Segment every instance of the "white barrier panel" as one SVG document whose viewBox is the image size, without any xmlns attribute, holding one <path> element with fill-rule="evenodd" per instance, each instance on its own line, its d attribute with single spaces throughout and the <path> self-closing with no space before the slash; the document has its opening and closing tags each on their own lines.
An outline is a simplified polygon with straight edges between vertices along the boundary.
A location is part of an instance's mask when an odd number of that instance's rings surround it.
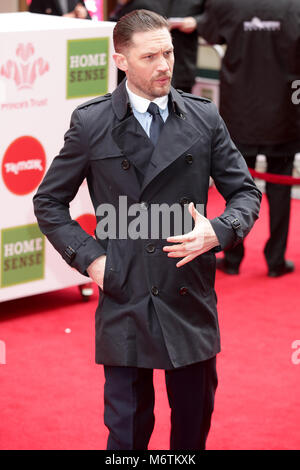
<svg viewBox="0 0 300 470">
<path fill-rule="evenodd" d="M 86 283 L 88 279 L 68 266 L 40 232 L 33 211 L 32 198 L 48 167 L 63 145 L 63 136 L 68 128 L 72 111 L 82 102 L 114 90 L 117 83 L 117 73 L 111 57 L 113 49 L 112 34 L 114 23 L 92 21 L 26 13 L 0 14 L 0 156 L 1 162 L 0 199 L 0 302 L 12 299 Z M 71 205 L 71 216 L 90 232 L 95 221 L 85 182 Z"/>
</svg>

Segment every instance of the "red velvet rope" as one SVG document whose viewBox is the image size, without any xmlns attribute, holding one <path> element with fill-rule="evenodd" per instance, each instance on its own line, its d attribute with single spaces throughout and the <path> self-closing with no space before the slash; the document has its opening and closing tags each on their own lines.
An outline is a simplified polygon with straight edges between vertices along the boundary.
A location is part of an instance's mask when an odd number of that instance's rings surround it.
<svg viewBox="0 0 300 470">
<path fill-rule="evenodd" d="M 272 183 L 286 185 L 300 185 L 300 178 L 296 178 L 291 176 L 280 175 L 267 173 L 258 172 L 250 168 L 249 167 L 249 172 L 253 177 L 261 179 L 267 182 Z"/>
</svg>

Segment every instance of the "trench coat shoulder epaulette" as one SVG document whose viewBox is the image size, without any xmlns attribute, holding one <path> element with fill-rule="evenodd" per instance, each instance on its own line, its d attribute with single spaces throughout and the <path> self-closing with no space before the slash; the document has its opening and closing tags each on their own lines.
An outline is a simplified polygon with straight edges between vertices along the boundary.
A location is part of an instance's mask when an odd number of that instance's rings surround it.
<svg viewBox="0 0 300 470">
<path fill-rule="evenodd" d="M 188 98 L 204 102 L 209 103 L 213 102 L 209 99 L 201 96 L 199 96 L 185 92 L 179 89 L 176 90 L 185 98 Z"/>
<path fill-rule="evenodd" d="M 82 109 L 86 108 L 91 105 L 103 102 L 109 100 L 111 97 L 112 96 L 111 93 L 108 93 L 102 96 L 99 96 L 95 98 L 83 103 L 76 108 L 78 109 Z"/>
</svg>

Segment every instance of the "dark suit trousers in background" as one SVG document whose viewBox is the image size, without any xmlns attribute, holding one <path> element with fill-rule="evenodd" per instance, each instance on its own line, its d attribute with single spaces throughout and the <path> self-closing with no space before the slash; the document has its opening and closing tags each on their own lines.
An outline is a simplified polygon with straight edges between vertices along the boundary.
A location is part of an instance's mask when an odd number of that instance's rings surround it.
<svg viewBox="0 0 300 470">
<path fill-rule="evenodd" d="M 269 205 L 270 231 L 270 235 L 264 249 L 265 258 L 269 269 L 275 269 L 279 267 L 284 263 L 288 237 L 290 215 L 291 197 L 291 186 L 271 183 L 266 183 L 266 193 Z M 280 156 L 266 156 L 267 162 L 267 172 L 280 175 L 291 176 L 293 171 L 294 155 Z M 244 244 L 242 243 L 235 247 L 224 252 L 226 263 L 231 266 L 238 267 L 244 256 Z M 254 169 L 256 161 L 256 157 L 245 157 L 248 167 Z"/>
<path fill-rule="evenodd" d="M 104 421 L 110 432 L 107 445 L 107 450 L 146 450 L 154 427 L 154 401 L 153 370 L 133 367 L 104 366 L 106 380 L 104 390 Z M 211 422 L 211 416 L 213 411 L 215 392 L 217 386 L 216 357 L 184 367 L 165 371 L 166 386 L 171 413 L 171 427 L 170 450 L 204 450 Z"/>
</svg>

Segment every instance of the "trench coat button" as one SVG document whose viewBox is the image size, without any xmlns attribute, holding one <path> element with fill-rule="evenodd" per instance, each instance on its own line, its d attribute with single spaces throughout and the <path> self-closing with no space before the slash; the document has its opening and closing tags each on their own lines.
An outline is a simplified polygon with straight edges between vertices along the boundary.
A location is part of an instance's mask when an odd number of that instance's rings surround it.
<svg viewBox="0 0 300 470">
<path fill-rule="evenodd" d="M 125 160 L 122 160 L 121 167 L 122 165 L 123 170 L 128 170 L 130 167 L 130 163 L 127 159 L 123 159 Z"/>
<path fill-rule="evenodd" d="M 186 287 L 181 287 L 179 291 L 180 295 L 184 296 L 188 294 L 188 288 Z"/>
<path fill-rule="evenodd" d="M 155 245 L 151 244 L 148 244 L 146 247 L 146 251 L 149 253 L 154 253 L 156 249 Z"/>
<path fill-rule="evenodd" d="M 234 219 L 231 223 L 234 229 L 236 230 L 241 227 L 241 225 L 238 219 Z"/>
<path fill-rule="evenodd" d="M 187 154 L 189 155 L 186 155 L 185 160 L 187 164 L 192 164 L 193 162 L 193 156 L 191 154 Z"/>
<path fill-rule="evenodd" d="M 186 197 L 182 197 L 179 202 L 182 206 L 183 206 L 190 203 L 191 201 L 190 199 Z"/>
<path fill-rule="evenodd" d="M 140 208 L 143 210 L 147 210 L 148 208 L 148 203 L 144 201 L 143 200 L 140 204 Z"/>
<path fill-rule="evenodd" d="M 159 292 L 158 288 L 155 286 L 154 285 L 151 289 L 151 291 L 154 296 L 158 296 Z"/>
</svg>

